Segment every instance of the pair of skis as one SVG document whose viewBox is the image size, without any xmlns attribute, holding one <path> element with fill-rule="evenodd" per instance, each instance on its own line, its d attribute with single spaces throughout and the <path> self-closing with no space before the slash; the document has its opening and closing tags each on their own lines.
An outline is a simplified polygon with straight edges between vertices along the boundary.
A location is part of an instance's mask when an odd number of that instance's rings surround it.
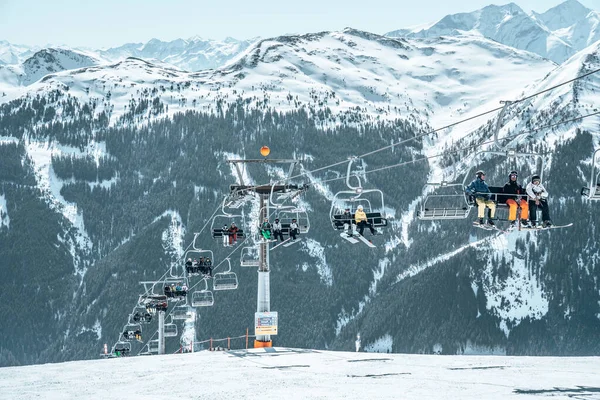
<svg viewBox="0 0 600 400">
<path fill-rule="evenodd" d="M 294 240 L 291 239 L 293 238 L 289 238 L 277 244 L 270 249 L 271 250 L 273 250 L 280 246 L 287 247 L 288 247 L 296 243 L 301 241 L 302 240 L 298 238 Z"/>
<path fill-rule="evenodd" d="M 509 233 L 517 230 L 524 231 L 540 231 L 552 229 L 557 229 L 571 227 L 574 223 L 570 223 L 565 225 L 552 225 L 545 227 L 542 226 L 538 227 L 537 226 L 521 227 L 519 230 L 516 226 L 505 230 L 501 229 L 495 225 L 484 224 L 480 224 L 476 221 L 472 223 L 475 227 L 486 230 L 496 230 L 503 233 Z"/>
<path fill-rule="evenodd" d="M 347 232 L 343 232 L 339 235 L 343 238 L 353 244 L 355 244 L 361 241 L 368 246 L 372 248 L 376 247 L 373 243 L 365 238 L 360 234 L 357 232 L 353 231 L 352 234 L 348 234 Z"/>
</svg>

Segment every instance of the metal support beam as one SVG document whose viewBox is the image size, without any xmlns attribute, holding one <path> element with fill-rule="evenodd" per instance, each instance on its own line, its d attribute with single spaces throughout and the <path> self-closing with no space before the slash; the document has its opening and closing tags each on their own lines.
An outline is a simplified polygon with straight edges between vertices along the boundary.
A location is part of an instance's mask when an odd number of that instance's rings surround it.
<svg viewBox="0 0 600 400">
<path fill-rule="evenodd" d="M 269 243 L 262 242 L 264 243 L 260 243 L 259 258 L 258 280 L 257 297 L 257 312 L 270 312 L 270 279 L 269 256 Z M 264 194 L 260 194 L 260 223 L 269 216 L 269 206 L 268 195 Z M 271 342 L 270 335 L 256 335 L 256 341 L 261 342 Z"/>
<path fill-rule="evenodd" d="M 158 354 L 165 354 L 165 341 L 164 332 L 165 312 L 163 311 L 158 311 Z"/>
</svg>

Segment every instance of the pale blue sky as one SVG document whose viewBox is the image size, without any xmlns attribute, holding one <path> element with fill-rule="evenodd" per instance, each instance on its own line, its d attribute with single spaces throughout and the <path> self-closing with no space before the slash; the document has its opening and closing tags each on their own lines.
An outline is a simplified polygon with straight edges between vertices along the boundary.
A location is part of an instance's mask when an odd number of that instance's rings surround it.
<svg viewBox="0 0 600 400">
<path fill-rule="evenodd" d="M 145 42 L 152 38 L 170 40 L 198 35 L 204 38 L 221 39 L 230 36 L 239 39 L 246 39 L 258 36 L 270 37 L 288 33 L 303 33 L 327 30 L 340 30 L 348 26 L 380 34 L 404 27 L 432 22 L 448 14 L 460 12 L 469 12 L 493 3 L 505 4 L 511 1 L 477 0 L 376 0 L 367 1 L 315 0 L 286 1 L 282 0 L 211 0 L 95 0 L 0 0 L 0 40 L 6 40 L 12 43 L 29 45 L 62 44 L 70 46 L 113 47 L 129 42 Z M 526 12 L 533 10 L 541 13 L 558 4 L 563 0 L 514 0 Z M 582 4 L 591 9 L 600 10 L 600 0 L 579 0 Z"/>
</svg>

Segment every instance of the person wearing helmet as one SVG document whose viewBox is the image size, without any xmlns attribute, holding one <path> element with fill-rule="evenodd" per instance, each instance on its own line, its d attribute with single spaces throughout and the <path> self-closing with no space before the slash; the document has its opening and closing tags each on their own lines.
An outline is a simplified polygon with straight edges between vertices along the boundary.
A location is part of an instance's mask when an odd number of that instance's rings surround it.
<svg viewBox="0 0 600 400">
<path fill-rule="evenodd" d="M 273 227 L 273 230 L 274 238 L 279 241 L 284 241 L 283 235 L 282 232 L 282 225 L 279 219 L 277 218 L 276 218 L 272 227 Z"/>
<path fill-rule="evenodd" d="M 229 240 L 228 242 L 230 246 L 237 244 L 237 233 L 239 229 L 233 221 L 228 229 L 228 236 Z"/>
<path fill-rule="evenodd" d="M 186 273 L 191 274 L 189 273 L 193 273 L 193 263 L 191 258 L 188 258 L 185 264 Z"/>
<path fill-rule="evenodd" d="M 296 219 L 292 219 L 292 221 L 290 225 L 290 236 L 293 241 L 297 240 L 296 239 L 296 237 L 299 233 L 299 228 Z"/>
<path fill-rule="evenodd" d="M 272 227 L 270 223 L 269 222 L 267 217 L 265 217 L 263 222 L 261 225 L 261 233 L 265 240 L 270 240 L 271 238 L 272 231 Z"/>
<path fill-rule="evenodd" d="M 547 204 L 548 193 L 544 186 L 542 185 L 540 175 L 534 175 L 526 188 L 526 192 L 529 200 L 529 215 L 532 227 L 536 227 L 537 213 L 537 209 L 541 207 L 542 215 L 543 227 L 548 227 L 552 225 L 552 223 L 550 219 L 548 203 Z"/>
<path fill-rule="evenodd" d="M 529 208 L 527 199 L 521 196 L 525 194 L 525 190 L 523 188 L 518 182 L 518 175 L 517 171 L 511 171 L 508 178 L 508 182 L 503 186 L 504 199 L 509 208 L 509 214 L 508 219 L 510 222 L 510 227 L 514 228 L 516 224 L 517 208 L 520 207 L 521 211 L 520 213 L 521 227 L 529 227 Z"/>
<path fill-rule="evenodd" d="M 375 235 L 375 231 L 371 222 L 368 221 L 366 214 L 363 209 L 363 205 L 359 205 L 355 214 L 355 220 L 358 231 L 361 236 L 364 236 L 363 233 L 365 227 L 368 227 L 370 230 L 372 235 Z"/>
<path fill-rule="evenodd" d="M 466 193 L 474 196 L 478 207 L 478 222 L 480 225 L 484 225 L 484 221 L 485 209 L 486 207 L 490 209 L 490 215 L 487 221 L 488 225 L 495 226 L 493 219 L 495 215 L 496 204 L 491 199 L 491 192 L 485 180 L 485 172 L 481 170 L 476 172 L 476 179 L 469 184 L 465 190 Z"/>
</svg>

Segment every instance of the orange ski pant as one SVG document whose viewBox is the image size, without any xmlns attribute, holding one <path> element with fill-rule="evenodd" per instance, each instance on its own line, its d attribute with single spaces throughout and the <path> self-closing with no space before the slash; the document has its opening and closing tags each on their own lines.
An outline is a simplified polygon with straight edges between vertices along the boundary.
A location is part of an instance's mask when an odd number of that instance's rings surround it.
<svg viewBox="0 0 600 400">
<path fill-rule="evenodd" d="M 517 212 L 517 202 L 513 199 L 509 199 L 505 202 L 509 207 L 509 212 L 508 221 L 512 221 L 516 220 Z M 520 205 L 521 209 L 520 218 L 522 220 L 529 220 L 529 209 L 527 200 L 523 199 L 520 199 Z"/>
</svg>

